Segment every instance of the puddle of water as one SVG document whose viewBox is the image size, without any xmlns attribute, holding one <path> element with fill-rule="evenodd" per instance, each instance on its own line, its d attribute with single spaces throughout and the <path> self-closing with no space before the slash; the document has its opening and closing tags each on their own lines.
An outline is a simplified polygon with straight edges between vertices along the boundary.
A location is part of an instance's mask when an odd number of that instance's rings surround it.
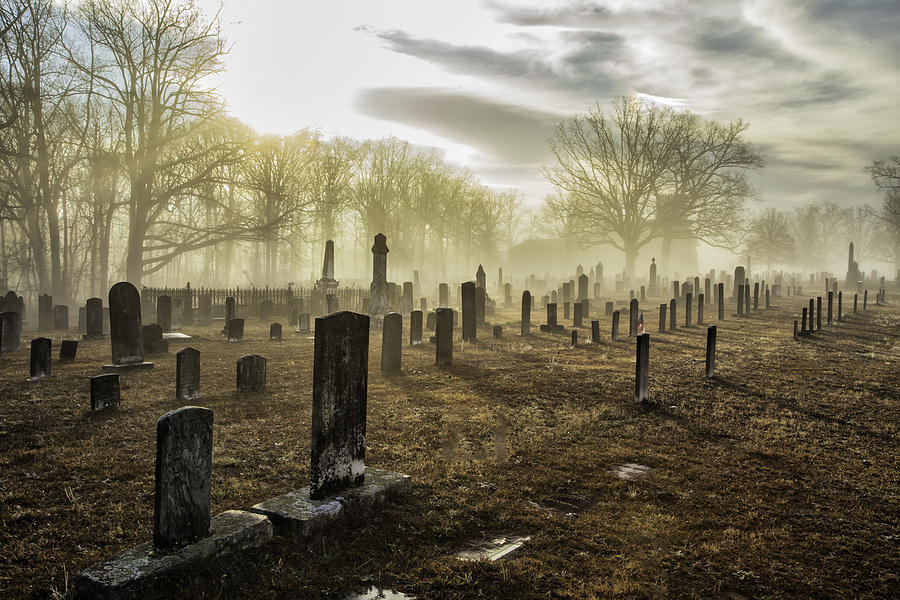
<svg viewBox="0 0 900 600">
<path fill-rule="evenodd" d="M 455 555 L 457 559 L 467 561 L 473 561 L 486 560 L 493 562 L 507 557 L 522 547 L 525 542 L 530 540 L 530 536 L 501 536 L 482 542 L 478 542 L 473 544 L 468 548 L 459 552 Z"/>
<path fill-rule="evenodd" d="M 372 586 L 366 591 L 360 594 L 354 594 L 345 598 L 345 600 L 414 600 L 414 597 L 402 593 L 387 589 L 382 589 Z"/>
<path fill-rule="evenodd" d="M 613 471 L 618 478 L 628 480 L 633 480 L 640 479 L 647 476 L 652 469 L 646 466 L 634 463 L 626 463 L 616 467 Z"/>
</svg>

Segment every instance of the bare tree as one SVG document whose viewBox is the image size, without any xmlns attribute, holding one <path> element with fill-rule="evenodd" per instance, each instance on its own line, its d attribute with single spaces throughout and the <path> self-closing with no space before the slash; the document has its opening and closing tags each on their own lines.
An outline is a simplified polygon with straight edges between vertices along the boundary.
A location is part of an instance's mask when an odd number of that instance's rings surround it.
<svg viewBox="0 0 900 600">
<path fill-rule="evenodd" d="M 879 160 L 874 161 L 866 170 L 870 175 L 877 188 L 883 192 L 884 196 L 881 210 L 875 214 L 882 222 L 893 248 L 895 270 L 900 271 L 900 156 L 894 156 L 889 161 Z"/>
<path fill-rule="evenodd" d="M 791 232 L 790 220 L 787 214 L 774 208 L 769 208 L 750 219 L 746 244 L 750 255 L 761 261 L 769 268 L 776 264 L 790 264 L 793 260 L 793 254 L 795 242 Z"/>
</svg>

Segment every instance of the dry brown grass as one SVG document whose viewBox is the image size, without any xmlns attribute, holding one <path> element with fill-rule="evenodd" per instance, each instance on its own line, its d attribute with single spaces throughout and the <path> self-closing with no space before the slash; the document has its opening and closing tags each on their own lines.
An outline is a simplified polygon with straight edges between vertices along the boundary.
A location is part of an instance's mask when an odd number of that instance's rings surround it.
<svg viewBox="0 0 900 600">
<path fill-rule="evenodd" d="M 879 307 L 800 341 L 791 340 L 792 323 L 803 299 L 779 299 L 782 308 L 719 324 L 719 362 L 715 380 L 702 377 L 705 330 L 700 327 L 657 335 L 655 309 L 644 316 L 651 330 L 651 407 L 633 404 L 634 340 L 589 344 L 590 328 L 581 330 L 581 347 L 570 349 L 568 335 L 517 336 L 517 311 L 501 311 L 491 321 L 508 325 L 501 341 L 481 329 L 478 345 L 456 346 L 452 368 L 435 368 L 432 344 L 404 349 L 403 375 L 386 379 L 379 374 L 380 337 L 371 337 L 367 463 L 413 475 L 413 493 L 367 518 L 357 516 L 306 543 L 287 538 L 177 576 L 147 592 L 158 597 L 337 598 L 373 583 L 425 598 L 890 597 L 898 588 L 900 527 L 898 427 L 900 420 L 900 309 Z M 111 415 L 91 416 L 88 380 L 109 357 L 108 341 L 82 342 L 76 364 L 54 364 L 50 380 L 26 384 L 27 350 L 0 357 L 0 598 L 37 598 L 67 594 L 67 577 L 151 537 L 155 422 L 162 413 L 182 405 L 174 397 L 175 342 L 150 373 L 123 376 L 123 406 Z M 286 332 L 284 342 L 268 342 L 266 323 L 248 322 L 247 341 L 227 345 L 212 327 L 197 330 L 189 344 L 201 351 L 202 404 L 215 411 L 213 512 L 248 506 L 307 483 L 311 410 L 312 338 Z M 531 540 L 511 558 L 497 563 L 466 563 L 452 557 L 469 542 L 497 533 L 531 535 Z M 235 360 L 248 352 L 268 357 L 269 382 L 266 393 L 239 396 L 234 390 Z M 644 480 L 620 480 L 611 470 L 626 462 L 653 468 Z M 584 510 L 574 517 L 539 505 L 559 506 L 560 497 Z M 600 317 L 602 335 L 608 336 L 609 319 Z"/>
</svg>

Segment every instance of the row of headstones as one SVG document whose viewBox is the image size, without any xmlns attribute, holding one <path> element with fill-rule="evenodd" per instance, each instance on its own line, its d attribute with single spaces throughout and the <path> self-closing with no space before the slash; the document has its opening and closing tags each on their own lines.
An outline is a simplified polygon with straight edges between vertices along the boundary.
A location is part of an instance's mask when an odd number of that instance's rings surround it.
<svg viewBox="0 0 900 600">
<path fill-rule="evenodd" d="M 793 334 L 795 339 L 800 335 L 809 334 L 822 329 L 822 297 L 818 296 L 815 300 L 810 297 L 808 307 L 803 306 L 800 321 L 794 320 Z M 827 291 L 827 325 L 831 325 L 835 322 L 834 307 L 834 291 Z M 843 322 L 843 291 L 837 291 L 837 309 L 836 322 Z M 858 314 L 858 294 L 853 295 L 853 314 Z M 868 290 L 864 290 L 863 301 L 863 311 L 867 311 Z M 879 300 L 878 304 L 883 304 L 883 290 L 877 294 Z"/>
</svg>

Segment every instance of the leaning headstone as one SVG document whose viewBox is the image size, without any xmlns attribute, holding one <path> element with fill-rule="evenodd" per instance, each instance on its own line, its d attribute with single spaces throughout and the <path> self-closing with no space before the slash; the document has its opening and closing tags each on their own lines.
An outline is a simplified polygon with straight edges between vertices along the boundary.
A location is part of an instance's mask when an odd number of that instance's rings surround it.
<svg viewBox="0 0 900 600">
<path fill-rule="evenodd" d="M 86 318 L 86 332 L 83 339 L 102 339 L 103 335 L 103 312 L 102 299 L 98 298 L 91 298 L 87 300 L 85 308 Z"/>
<path fill-rule="evenodd" d="M 436 348 L 436 365 L 441 366 L 450 365 L 452 361 L 453 343 L 453 309 L 442 307 L 436 310 L 435 338 Z"/>
<path fill-rule="evenodd" d="M 152 368 L 153 363 L 144 361 L 143 350 L 143 334 L 141 320 L 141 310 L 140 297 L 135 287 L 130 282 L 119 282 L 110 289 L 109 298 L 110 338 L 112 354 L 112 364 L 103 366 L 107 369 L 142 368 Z"/>
<path fill-rule="evenodd" d="M 9 311 L 0 312 L 0 352 L 13 352 L 19 350 L 21 346 L 21 322 L 20 313 Z"/>
<path fill-rule="evenodd" d="M 269 338 L 272 341 L 282 341 L 282 332 L 283 328 L 281 323 L 273 323 L 270 325 Z"/>
<path fill-rule="evenodd" d="M 74 340 L 63 340 L 60 345 L 59 360 L 61 362 L 73 362 L 76 358 L 78 346 L 78 341 Z"/>
<path fill-rule="evenodd" d="M 156 317 L 156 323 L 162 327 L 163 332 L 168 332 L 172 331 L 172 298 L 167 295 L 162 295 L 157 298 Z"/>
<path fill-rule="evenodd" d="M 91 409 L 92 413 L 120 406 L 120 382 L 118 373 L 108 373 L 90 377 Z"/>
<path fill-rule="evenodd" d="M 423 323 L 423 313 L 419 310 L 415 310 L 410 313 L 410 346 L 419 345 L 422 343 Z"/>
<path fill-rule="evenodd" d="M 244 333 L 244 318 L 234 318 L 227 322 L 227 341 L 234 342 L 242 341 Z"/>
<path fill-rule="evenodd" d="M 383 321 L 382 349 L 381 358 L 381 370 L 382 374 L 391 374 L 400 373 L 401 369 L 402 351 L 402 316 L 398 313 L 392 312 L 385 315 Z"/>
<path fill-rule="evenodd" d="M 611 333 L 611 337 L 612 341 L 617 341 L 619 336 L 619 331 L 620 311 L 617 310 L 612 313 L 612 320 L 611 327 L 612 329 Z"/>
<path fill-rule="evenodd" d="M 259 355 L 246 355 L 238 359 L 237 364 L 237 390 L 240 392 L 255 392 L 264 390 L 266 385 L 267 377 L 267 359 Z"/>
<path fill-rule="evenodd" d="M 43 379 L 50 376 L 51 370 L 51 351 L 52 343 L 51 339 L 43 337 L 32 339 L 30 349 L 30 380 L 35 381 Z"/>
<path fill-rule="evenodd" d="M 199 396 L 200 378 L 200 352 L 193 348 L 187 347 L 176 353 L 176 399 L 189 401 L 194 400 Z"/>
<path fill-rule="evenodd" d="M 645 402 L 649 400 L 649 347 L 650 337 L 649 333 L 644 333 L 636 336 L 636 368 L 635 391 L 635 400 L 638 402 Z"/>
<path fill-rule="evenodd" d="M 476 287 L 474 282 L 466 282 L 461 285 L 462 305 L 462 337 L 463 341 L 475 341 L 477 336 L 476 321 Z"/>
<path fill-rule="evenodd" d="M 716 347 L 717 329 L 715 325 L 710 325 L 707 330 L 705 371 L 705 375 L 708 379 L 714 376 L 716 356 Z"/>
<path fill-rule="evenodd" d="M 163 338 L 163 332 L 162 327 L 158 324 L 154 323 L 142 327 L 143 348 L 147 354 L 164 354 L 168 352 L 168 341 Z"/>
<path fill-rule="evenodd" d="M 53 307 L 53 312 L 54 330 L 59 331 L 67 331 L 69 328 L 68 305 L 57 305 Z"/>
<path fill-rule="evenodd" d="M 530 291 L 526 290 L 522 292 L 521 312 L 520 335 L 525 336 L 530 335 L 531 319 L 531 305 L 532 299 Z"/>
</svg>

